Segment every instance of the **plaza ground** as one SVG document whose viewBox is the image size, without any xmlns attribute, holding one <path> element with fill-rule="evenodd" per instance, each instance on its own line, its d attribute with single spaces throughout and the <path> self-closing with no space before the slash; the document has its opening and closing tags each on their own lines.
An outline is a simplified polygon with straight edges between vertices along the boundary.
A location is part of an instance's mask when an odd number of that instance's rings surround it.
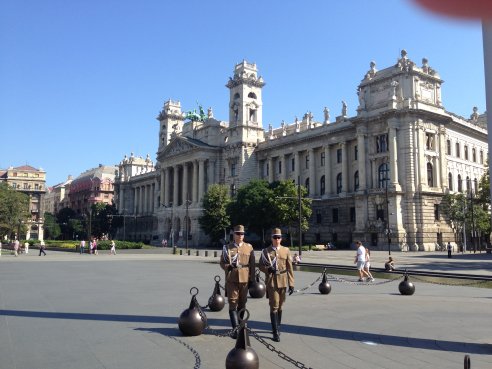
<svg viewBox="0 0 492 369">
<path fill-rule="evenodd" d="M 48 256 L 37 257 L 37 249 L 18 257 L 3 254 L 0 260 L 0 369 L 117 368 L 171 369 L 194 368 L 224 368 L 226 355 L 234 346 L 234 341 L 226 337 L 218 337 L 208 332 L 196 337 L 183 337 L 177 326 L 177 319 L 190 302 L 189 288 L 196 286 L 200 291 L 197 298 L 201 305 L 206 305 L 214 287 L 213 276 L 223 274 L 213 257 L 171 255 L 169 248 L 120 252 L 116 257 L 101 252 L 98 256 L 48 251 Z M 354 276 L 341 276 L 346 282 L 330 281 L 333 291 L 328 295 L 319 295 L 316 284 L 311 288 L 290 296 L 285 306 L 280 343 L 272 342 L 267 299 L 249 299 L 248 305 L 251 315 L 248 325 L 278 349 L 309 368 L 463 368 L 463 357 L 468 354 L 474 369 L 492 367 L 492 334 L 490 328 L 492 304 L 492 290 L 484 288 L 448 286 L 415 282 L 417 292 L 412 296 L 401 296 L 398 291 L 398 282 L 363 284 L 349 283 L 358 279 Z M 423 270 L 440 270 L 489 275 L 492 270 L 492 258 L 490 254 L 455 255 L 449 260 L 444 253 L 393 253 L 398 266 Z M 353 265 L 354 251 L 303 252 L 303 261 Z M 252 337 L 250 342 L 260 358 L 260 368 L 294 368 Z M 230 329 L 227 306 L 220 312 L 206 312 L 210 326 L 221 333 Z M 315 281 L 320 273 L 298 272 L 296 276 L 296 289 L 301 289 Z M 381 267 L 388 255 L 383 252 L 373 252 L 373 266 Z"/>
</svg>

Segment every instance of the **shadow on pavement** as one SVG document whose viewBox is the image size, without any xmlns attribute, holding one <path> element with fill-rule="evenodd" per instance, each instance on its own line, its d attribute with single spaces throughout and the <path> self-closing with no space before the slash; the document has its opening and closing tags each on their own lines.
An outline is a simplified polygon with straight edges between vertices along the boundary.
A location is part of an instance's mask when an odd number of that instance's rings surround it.
<svg viewBox="0 0 492 369">
<path fill-rule="evenodd" d="M 282 324 L 282 332 L 303 335 L 352 341 L 370 341 L 389 346 L 397 346 L 431 350 L 458 352 L 472 354 L 492 354 L 492 345 L 479 343 L 467 343 L 455 341 L 437 340 L 430 338 L 419 338 L 382 334 L 313 327 L 286 324 Z M 177 325 L 178 317 L 130 315 L 75 313 L 9 310 L 0 310 L 0 316 L 8 316 L 32 318 L 65 319 L 124 322 L 133 322 L 150 323 L 173 324 Z M 136 329 L 171 336 L 177 336 L 179 331 L 175 328 L 143 328 L 136 328 Z M 249 320 L 247 325 L 254 330 L 270 331 L 271 327 L 269 323 Z M 228 319 L 220 319 L 208 318 L 209 325 L 214 326 L 220 326 L 229 329 L 230 323 Z"/>
</svg>

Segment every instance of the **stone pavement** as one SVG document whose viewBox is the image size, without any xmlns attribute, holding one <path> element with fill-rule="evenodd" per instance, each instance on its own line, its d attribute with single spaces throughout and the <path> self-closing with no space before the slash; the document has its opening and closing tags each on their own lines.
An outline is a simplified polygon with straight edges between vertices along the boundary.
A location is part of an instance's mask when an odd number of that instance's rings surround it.
<svg viewBox="0 0 492 369">
<path fill-rule="evenodd" d="M 145 369 L 224 368 L 226 355 L 234 346 L 234 340 L 208 333 L 195 337 L 183 337 L 177 328 L 177 318 L 190 302 L 189 288 L 196 286 L 200 291 L 197 300 L 205 306 L 213 290 L 213 276 L 223 274 L 212 258 L 170 255 L 168 249 L 120 252 L 116 257 L 102 252 L 97 256 L 52 252 L 40 258 L 34 253 L 17 257 L 4 254 L 0 260 L 0 369 L 56 369 L 141 368 Z M 490 289 L 445 286 L 415 282 L 417 292 L 412 296 L 401 296 L 398 291 L 398 281 L 385 283 L 382 279 L 373 284 L 343 283 L 331 280 L 332 292 L 328 295 L 319 295 L 316 284 L 311 288 L 288 297 L 284 312 L 281 343 L 274 343 L 271 338 L 267 299 L 249 299 L 248 305 L 251 315 L 249 326 L 277 348 L 308 367 L 341 369 L 354 368 L 463 368 L 463 356 L 469 353 L 473 369 L 492 367 L 492 334 L 490 328 L 492 304 L 492 293 Z M 448 261 L 444 253 L 415 254 L 393 253 L 397 263 L 432 269 L 451 269 L 490 273 L 490 255 L 456 257 Z M 354 251 L 316 252 L 303 252 L 303 260 L 352 265 Z M 260 368 L 294 368 L 251 337 L 251 343 L 260 358 Z M 210 327 L 223 333 L 229 329 L 227 306 L 220 312 L 206 312 Z M 296 272 L 296 288 L 301 289 L 315 281 L 320 273 Z M 383 261 L 388 254 L 373 252 L 373 259 L 376 264 Z M 346 281 L 355 281 L 355 277 L 343 276 Z"/>
</svg>

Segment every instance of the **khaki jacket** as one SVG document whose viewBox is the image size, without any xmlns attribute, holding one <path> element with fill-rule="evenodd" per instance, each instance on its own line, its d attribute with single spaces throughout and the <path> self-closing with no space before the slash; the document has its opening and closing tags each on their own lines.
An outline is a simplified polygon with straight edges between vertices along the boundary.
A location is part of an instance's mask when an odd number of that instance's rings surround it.
<svg viewBox="0 0 492 369">
<path fill-rule="evenodd" d="M 281 246 L 275 251 L 272 246 L 270 246 L 262 250 L 262 255 L 259 262 L 260 270 L 265 273 L 265 283 L 267 287 L 285 288 L 294 287 L 294 278 L 292 264 L 292 259 L 290 253 L 289 248 Z M 268 269 L 271 265 L 270 260 L 272 263 L 275 257 L 277 257 L 277 267 L 278 273 L 274 274 L 269 272 Z"/>
<path fill-rule="evenodd" d="M 226 282 L 245 283 L 254 280 L 255 274 L 255 257 L 252 245 L 248 243 L 243 242 L 239 248 L 235 243 L 231 243 L 224 247 L 220 259 L 220 266 L 225 272 Z M 233 269 L 229 272 L 228 267 L 232 264 Z"/>
</svg>

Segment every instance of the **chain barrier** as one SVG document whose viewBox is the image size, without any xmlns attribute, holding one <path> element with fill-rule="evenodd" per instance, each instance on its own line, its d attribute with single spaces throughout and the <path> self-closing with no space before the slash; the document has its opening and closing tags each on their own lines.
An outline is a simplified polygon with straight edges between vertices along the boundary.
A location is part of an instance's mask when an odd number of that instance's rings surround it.
<svg viewBox="0 0 492 369">
<path fill-rule="evenodd" d="M 317 279 L 307 286 L 302 288 L 295 291 L 297 293 L 303 292 L 314 286 L 314 285 L 322 279 L 323 274 L 321 274 Z"/>
<path fill-rule="evenodd" d="M 420 278 L 414 275 L 411 275 L 411 278 L 422 282 L 427 283 L 439 285 L 452 286 L 471 286 L 478 285 L 486 283 L 491 281 L 484 280 L 480 281 L 475 281 L 467 283 L 456 283 L 456 284 L 441 282 L 433 281 L 427 280 L 429 279 Z M 428 277 L 431 278 L 437 278 L 435 277 Z"/>
<path fill-rule="evenodd" d="M 359 285 L 370 286 L 381 285 L 394 282 L 404 278 L 404 276 L 403 275 L 397 278 L 384 280 L 379 282 L 355 281 L 355 282 L 350 280 L 344 279 L 330 274 L 326 274 L 329 279 L 333 281 L 349 284 L 354 285 Z"/>
<path fill-rule="evenodd" d="M 258 341 L 264 345 L 268 350 L 275 353 L 282 359 L 294 365 L 295 367 L 303 369 L 313 369 L 300 362 L 298 361 L 297 361 L 281 351 L 276 349 L 273 345 L 269 343 L 255 332 L 248 327 L 247 329 L 250 334 Z"/>
<path fill-rule="evenodd" d="M 193 368 L 194 369 L 199 369 L 201 366 L 201 359 L 199 353 L 191 346 L 185 342 L 175 337 L 166 335 L 168 338 L 176 341 L 181 344 L 185 347 L 194 355 L 195 359 L 195 364 Z"/>
</svg>

